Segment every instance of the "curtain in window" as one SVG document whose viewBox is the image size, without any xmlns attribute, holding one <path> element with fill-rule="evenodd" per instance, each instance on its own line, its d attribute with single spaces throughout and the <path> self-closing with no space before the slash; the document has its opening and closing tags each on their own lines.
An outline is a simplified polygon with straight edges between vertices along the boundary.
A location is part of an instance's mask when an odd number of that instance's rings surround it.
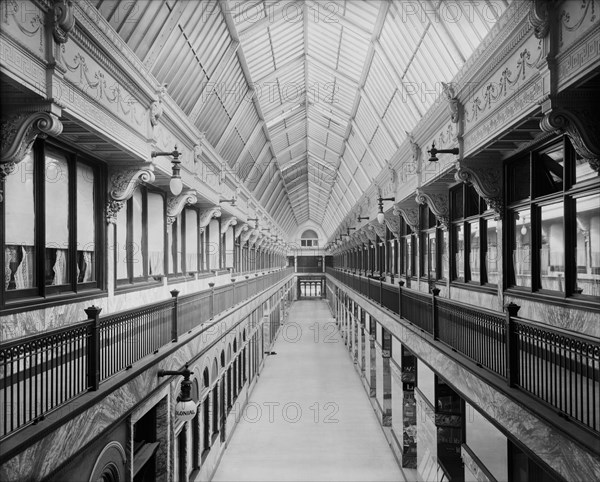
<svg viewBox="0 0 600 482">
<path fill-rule="evenodd" d="M 132 201 L 133 211 L 132 215 L 133 221 L 133 238 L 130 240 L 132 253 L 131 260 L 133 271 L 133 276 L 135 279 L 144 275 L 143 252 L 143 246 L 142 242 L 143 230 L 142 218 L 143 208 L 143 196 L 140 190 L 137 188 L 132 197 Z"/>
<path fill-rule="evenodd" d="M 6 177 L 4 189 L 5 197 L 5 290 L 30 288 L 35 285 L 34 272 L 34 236 L 35 232 L 34 187 L 33 177 L 34 169 L 32 156 L 30 153 L 19 165 L 17 171 Z"/>
<path fill-rule="evenodd" d="M 147 197 L 148 207 L 148 255 L 149 269 L 148 271 L 150 276 L 164 275 L 164 225 L 165 221 L 164 212 L 164 199 L 160 194 L 154 193 L 148 193 Z"/>
<path fill-rule="evenodd" d="M 186 231 L 185 235 L 186 239 L 186 270 L 189 272 L 196 272 L 198 269 L 198 229 L 197 212 L 186 208 L 185 213 Z"/>
<path fill-rule="evenodd" d="M 94 268 L 95 246 L 95 221 L 94 198 L 94 170 L 89 166 L 79 163 L 77 165 L 77 196 L 76 200 L 77 204 L 77 276 L 78 282 L 88 282 L 95 280 Z"/>
<path fill-rule="evenodd" d="M 46 191 L 45 214 L 46 246 L 46 285 L 59 285 L 68 283 L 67 256 L 69 245 L 69 171 L 66 159 L 62 154 L 48 149 L 46 153 L 45 164 L 45 187 Z"/>
</svg>

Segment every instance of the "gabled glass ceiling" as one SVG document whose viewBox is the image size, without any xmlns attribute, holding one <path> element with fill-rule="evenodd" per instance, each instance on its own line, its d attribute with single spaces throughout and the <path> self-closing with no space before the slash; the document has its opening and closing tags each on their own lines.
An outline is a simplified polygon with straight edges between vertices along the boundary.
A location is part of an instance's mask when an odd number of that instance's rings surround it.
<svg viewBox="0 0 600 482">
<path fill-rule="evenodd" d="M 410 132 L 439 95 L 442 82 L 451 80 L 507 7 L 511 0 L 459 0 L 455 1 L 399 0 L 275 1 L 271 0 L 227 1 L 163 0 L 130 1 L 95 0 L 95 5 L 161 83 L 168 83 L 168 92 L 282 228 L 291 233 L 299 225 L 309 220 L 321 225 L 330 236 L 403 142 L 406 130 Z"/>
</svg>

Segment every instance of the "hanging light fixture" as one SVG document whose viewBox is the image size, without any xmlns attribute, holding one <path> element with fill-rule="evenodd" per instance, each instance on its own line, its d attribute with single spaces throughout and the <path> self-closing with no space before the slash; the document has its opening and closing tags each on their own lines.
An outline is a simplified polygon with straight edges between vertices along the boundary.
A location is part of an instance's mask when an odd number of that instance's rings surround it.
<svg viewBox="0 0 600 482">
<path fill-rule="evenodd" d="M 457 155 L 459 155 L 459 148 L 443 149 L 436 149 L 435 146 L 435 142 L 433 142 L 432 145 L 431 149 L 427 151 L 430 155 L 429 162 L 436 162 L 440 159 L 437 158 L 437 154 L 440 153 L 447 153 Z"/>
<path fill-rule="evenodd" d="M 169 184 L 170 189 L 173 195 L 177 196 L 182 192 L 183 186 L 180 174 L 180 166 L 181 161 L 179 159 L 182 153 L 177 150 L 177 146 L 175 146 L 174 151 L 170 152 L 152 151 L 151 156 L 153 158 L 161 156 L 172 156 L 172 175 Z"/>
<path fill-rule="evenodd" d="M 191 420 L 195 417 L 197 410 L 196 404 L 191 396 L 192 381 L 190 380 L 191 372 L 186 364 L 184 369 L 179 371 L 161 370 L 158 373 L 158 377 L 174 375 L 180 375 L 184 377 L 184 379 L 181 383 L 181 393 L 177 398 L 177 402 L 175 406 L 175 415 L 179 421 L 186 422 Z"/>
<path fill-rule="evenodd" d="M 395 201 L 395 197 L 384 198 L 380 196 L 378 199 L 379 209 L 379 211 L 377 215 L 377 221 L 381 224 L 383 224 L 385 220 L 385 215 L 383 211 L 383 201 Z"/>
</svg>

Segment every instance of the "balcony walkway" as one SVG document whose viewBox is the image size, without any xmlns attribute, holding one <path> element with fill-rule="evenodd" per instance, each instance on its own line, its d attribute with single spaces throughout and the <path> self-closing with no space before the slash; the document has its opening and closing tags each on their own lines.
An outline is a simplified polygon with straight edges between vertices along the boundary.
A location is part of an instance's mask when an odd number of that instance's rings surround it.
<svg viewBox="0 0 600 482">
<path fill-rule="evenodd" d="M 265 367 L 245 409 L 240 415 L 240 420 L 212 481 L 405 481 L 340 336 L 325 301 L 296 301 L 291 307 L 289 318 L 283 326 L 273 349 L 277 354 L 267 358 Z"/>
</svg>

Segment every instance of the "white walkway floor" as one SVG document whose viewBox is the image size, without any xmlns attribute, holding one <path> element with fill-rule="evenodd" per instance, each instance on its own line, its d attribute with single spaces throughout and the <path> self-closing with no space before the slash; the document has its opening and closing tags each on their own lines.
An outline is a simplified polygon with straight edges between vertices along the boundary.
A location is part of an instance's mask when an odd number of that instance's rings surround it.
<svg viewBox="0 0 600 482">
<path fill-rule="evenodd" d="M 278 354 L 267 358 L 265 367 L 245 409 L 213 480 L 226 482 L 241 481 L 404 481 L 403 477 L 374 413 L 366 393 L 324 301 L 300 301 L 293 304 L 288 320 L 284 325 L 273 350 Z"/>
</svg>

